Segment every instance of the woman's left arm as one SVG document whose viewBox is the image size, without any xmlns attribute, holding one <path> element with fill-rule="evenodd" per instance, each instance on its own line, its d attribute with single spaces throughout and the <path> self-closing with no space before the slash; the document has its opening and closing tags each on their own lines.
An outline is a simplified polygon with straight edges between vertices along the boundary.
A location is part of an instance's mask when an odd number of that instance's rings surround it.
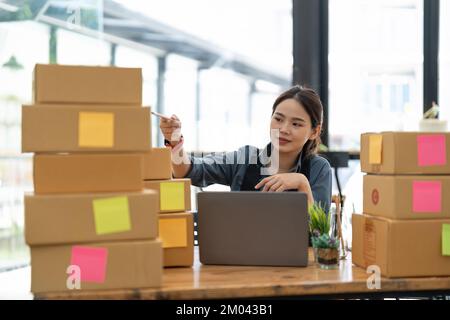
<svg viewBox="0 0 450 320">
<path fill-rule="evenodd" d="M 323 161 L 316 161 L 311 166 L 310 175 L 311 182 L 303 174 L 297 173 L 282 173 L 267 177 L 260 181 L 255 187 L 255 189 L 263 188 L 261 192 L 282 192 L 288 190 L 297 189 L 298 191 L 305 192 L 308 198 L 308 205 L 311 205 L 315 202 L 320 203 L 328 213 L 331 203 L 332 173 L 329 163 L 324 158 Z"/>
<path fill-rule="evenodd" d="M 320 203 L 324 209 L 328 212 L 330 208 L 331 204 L 332 192 L 332 170 L 330 165 L 328 161 L 322 158 L 324 161 L 318 161 L 311 166 L 310 175 L 310 185 L 314 199 L 315 203 Z"/>
</svg>

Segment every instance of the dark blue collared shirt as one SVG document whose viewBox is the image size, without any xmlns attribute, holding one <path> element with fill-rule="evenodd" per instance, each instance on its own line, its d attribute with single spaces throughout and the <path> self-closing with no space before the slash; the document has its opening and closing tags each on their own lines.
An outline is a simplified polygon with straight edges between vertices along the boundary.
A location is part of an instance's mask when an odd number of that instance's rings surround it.
<svg viewBox="0 0 450 320">
<path fill-rule="evenodd" d="M 190 156 L 192 165 L 186 177 L 191 179 L 192 185 L 200 187 L 205 187 L 214 184 L 220 184 L 230 186 L 231 191 L 240 191 L 249 165 L 258 163 L 258 156 L 260 162 L 269 167 L 270 159 L 264 151 L 252 146 L 244 146 L 233 152 L 219 153 L 208 155 L 202 157 Z M 332 181 L 332 173 L 330 163 L 325 159 L 317 155 L 313 155 L 309 161 L 309 182 L 315 202 L 320 203 L 325 209 L 327 213 L 331 203 Z M 300 172 L 302 161 L 300 156 L 297 163 L 289 172 Z"/>
</svg>

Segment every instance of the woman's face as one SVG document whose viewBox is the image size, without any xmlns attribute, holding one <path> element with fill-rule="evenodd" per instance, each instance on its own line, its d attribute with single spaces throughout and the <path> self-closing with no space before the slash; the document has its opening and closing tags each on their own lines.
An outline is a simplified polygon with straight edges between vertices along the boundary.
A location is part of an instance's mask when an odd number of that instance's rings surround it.
<svg viewBox="0 0 450 320">
<path fill-rule="evenodd" d="M 320 132 L 320 125 L 313 129 L 310 117 L 302 105 L 294 99 L 286 99 L 279 104 L 272 116 L 270 125 L 271 133 L 271 141 L 274 146 L 279 149 L 279 152 L 284 153 L 299 152 L 308 140 L 314 140 Z"/>
</svg>

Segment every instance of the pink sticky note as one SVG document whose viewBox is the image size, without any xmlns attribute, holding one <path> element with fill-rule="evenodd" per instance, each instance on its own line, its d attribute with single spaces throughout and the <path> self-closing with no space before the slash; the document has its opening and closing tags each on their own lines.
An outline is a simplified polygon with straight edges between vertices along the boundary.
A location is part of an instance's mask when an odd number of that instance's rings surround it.
<svg viewBox="0 0 450 320">
<path fill-rule="evenodd" d="M 445 165 L 447 161 L 446 160 L 446 140 L 445 135 L 441 134 L 434 134 L 430 135 L 417 135 L 417 147 L 418 165 L 422 166 Z"/>
<path fill-rule="evenodd" d="M 441 181 L 413 181 L 413 212 L 441 212 L 442 186 Z"/>
<path fill-rule="evenodd" d="M 71 261 L 71 265 L 77 265 L 80 267 L 81 277 L 81 282 L 86 282 L 103 283 L 105 280 L 106 272 L 107 258 L 108 252 L 106 248 L 95 247 L 77 246 L 73 246 L 72 249 Z"/>
</svg>

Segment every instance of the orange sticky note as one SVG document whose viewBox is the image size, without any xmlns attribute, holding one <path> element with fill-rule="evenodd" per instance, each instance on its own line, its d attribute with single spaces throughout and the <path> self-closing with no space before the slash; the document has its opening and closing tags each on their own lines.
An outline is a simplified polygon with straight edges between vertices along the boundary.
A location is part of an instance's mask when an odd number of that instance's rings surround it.
<svg viewBox="0 0 450 320">
<path fill-rule="evenodd" d="M 79 115 L 79 133 L 78 131 L 79 145 L 81 147 L 100 147 L 109 148 L 113 147 L 114 143 L 114 114 L 110 112 L 80 112 Z"/>
<path fill-rule="evenodd" d="M 382 135 L 380 134 L 369 135 L 369 163 L 372 164 L 381 164 L 382 160 Z"/>
<path fill-rule="evenodd" d="M 161 247 L 166 248 L 187 247 L 187 222 L 186 218 L 167 218 L 161 219 L 160 217 L 159 222 L 159 237 L 162 241 L 163 245 Z"/>
</svg>

